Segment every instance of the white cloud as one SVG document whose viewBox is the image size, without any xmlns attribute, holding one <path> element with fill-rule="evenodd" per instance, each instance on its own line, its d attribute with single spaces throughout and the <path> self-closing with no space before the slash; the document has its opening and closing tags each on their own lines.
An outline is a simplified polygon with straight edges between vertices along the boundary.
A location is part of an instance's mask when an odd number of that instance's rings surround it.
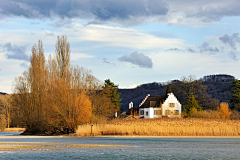
<svg viewBox="0 0 240 160">
<path fill-rule="evenodd" d="M 76 28 L 80 31 L 70 33 L 74 38 L 75 36 L 75 40 L 88 41 L 93 42 L 91 41 L 98 42 L 105 42 L 104 47 L 109 45 L 119 47 L 133 48 L 138 50 L 155 49 L 153 48 L 158 49 L 170 48 L 175 46 L 184 45 L 184 40 L 180 39 L 160 38 L 137 30 L 125 28 L 115 27 L 104 26 L 96 25 L 91 25 L 86 27 L 82 26 L 84 25 L 76 24 Z M 66 29 L 64 30 L 68 31 L 70 30 Z"/>
<path fill-rule="evenodd" d="M 94 56 L 88 54 L 82 53 L 71 53 L 70 59 L 73 60 L 77 60 L 81 58 L 93 58 Z"/>
</svg>

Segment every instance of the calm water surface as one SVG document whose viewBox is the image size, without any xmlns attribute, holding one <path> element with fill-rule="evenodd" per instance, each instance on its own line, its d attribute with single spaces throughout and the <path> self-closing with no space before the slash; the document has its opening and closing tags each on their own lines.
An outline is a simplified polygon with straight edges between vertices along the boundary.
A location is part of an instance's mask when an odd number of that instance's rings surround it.
<svg viewBox="0 0 240 160">
<path fill-rule="evenodd" d="M 101 137 L 88 138 L 72 137 L 45 137 L 23 138 L 0 138 L 0 142 L 51 142 L 64 143 L 87 144 L 99 144 L 122 145 L 132 145 L 135 147 L 121 147 L 99 148 L 68 148 L 67 150 L 53 151 L 8 151 L 6 152 L 0 151 L 0 159 L 32 159 L 36 160 L 41 159 L 106 159 L 177 159 L 175 160 L 184 159 L 230 159 L 240 159 L 240 138 L 133 138 L 119 138 L 111 137 L 113 138 Z M 8 133 L 0 133 L 0 135 L 5 135 L 7 136 L 15 133 Z"/>
</svg>

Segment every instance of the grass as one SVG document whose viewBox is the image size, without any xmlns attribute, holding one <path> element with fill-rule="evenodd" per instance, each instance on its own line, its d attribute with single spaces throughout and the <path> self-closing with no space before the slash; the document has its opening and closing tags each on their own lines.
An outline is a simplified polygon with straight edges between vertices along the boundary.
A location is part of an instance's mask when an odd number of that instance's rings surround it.
<svg viewBox="0 0 240 160">
<path fill-rule="evenodd" d="M 76 132 L 78 136 L 90 136 L 113 135 L 129 135 L 152 136 L 240 136 L 240 120 L 230 120 L 210 119 L 188 118 L 185 119 L 181 118 L 172 119 L 163 118 L 159 119 L 149 119 L 127 120 L 114 120 L 107 122 L 99 124 L 93 124 L 92 131 L 91 135 L 91 124 L 82 125 L 78 126 L 78 128 Z"/>
</svg>

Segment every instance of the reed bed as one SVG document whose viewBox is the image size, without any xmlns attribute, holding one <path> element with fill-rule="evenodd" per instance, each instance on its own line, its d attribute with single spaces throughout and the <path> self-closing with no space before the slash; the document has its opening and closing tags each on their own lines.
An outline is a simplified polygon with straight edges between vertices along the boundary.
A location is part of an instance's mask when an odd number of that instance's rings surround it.
<svg viewBox="0 0 240 160">
<path fill-rule="evenodd" d="M 92 129 L 92 135 L 91 132 L 91 124 L 82 125 L 78 126 L 78 128 L 76 132 L 78 136 L 91 136 L 114 135 L 128 135 L 151 136 L 240 136 L 240 120 L 236 120 L 202 119 L 189 118 L 185 119 L 181 118 L 171 119 L 167 119 L 161 118 L 163 119 L 150 119 L 128 120 L 113 120 L 105 123 L 97 124 L 93 124 Z"/>
<path fill-rule="evenodd" d="M 5 127 L 4 132 L 23 132 L 27 129 L 23 128 L 6 128 Z"/>
</svg>

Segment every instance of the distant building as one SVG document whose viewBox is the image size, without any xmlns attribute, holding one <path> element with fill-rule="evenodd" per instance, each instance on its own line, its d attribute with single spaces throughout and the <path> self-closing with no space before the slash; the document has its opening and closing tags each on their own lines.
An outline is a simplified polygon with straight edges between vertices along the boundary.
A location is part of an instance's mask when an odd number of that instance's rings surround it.
<svg viewBox="0 0 240 160">
<path fill-rule="evenodd" d="M 164 116 L 164 117 L 175 118 L 180 118 L 181 116 L 181 105 L 180 103 L 174 95 L 173 93 L 170 93 L 165 96 L 150 96 L 150 94 L 148 94 L 139 106 L 140 107 L 133 107 L 133 103 L 131 101 L 129 104 L 129 110 L 126 112 L 129 114 L 133 114 L 133 112 L 138 113 L 138 116 L 134 116 L 137 118 L 137 117 L 146 118 L 160 118 Z"/>
</svg>

